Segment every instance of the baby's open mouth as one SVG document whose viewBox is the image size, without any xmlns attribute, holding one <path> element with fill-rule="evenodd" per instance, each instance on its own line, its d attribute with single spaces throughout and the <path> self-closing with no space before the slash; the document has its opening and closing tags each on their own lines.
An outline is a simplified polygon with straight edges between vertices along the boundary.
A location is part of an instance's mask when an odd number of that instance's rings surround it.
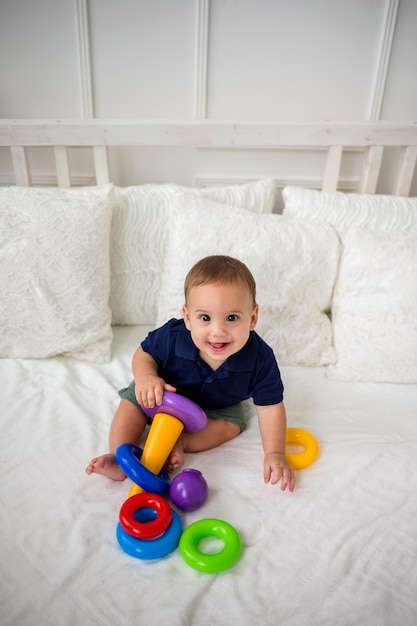
<svg viewBox="0 0 417 626">
<path fill-rule="evenodd" d="M 228 343 L 224 342 L 219 342 L 213 343 L 215 342 L 209 342 L 209 344 L 212 350 L 219 351 L 220 351 L 227 347 L 228 345 Z"/>
</svg>

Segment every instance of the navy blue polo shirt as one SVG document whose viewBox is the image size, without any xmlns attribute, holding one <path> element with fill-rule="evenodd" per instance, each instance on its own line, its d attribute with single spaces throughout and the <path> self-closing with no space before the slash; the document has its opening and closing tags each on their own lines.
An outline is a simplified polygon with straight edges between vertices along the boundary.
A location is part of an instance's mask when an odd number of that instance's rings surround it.
<svg viewBox="0 0 417 626">
<path fill-rule="evenodd" d="M 280 403 L 283 399 L 283 385 L 277 363 L 273 351 L 255 331 L 251 331 L 248 341 L 240 351 L 230 357 L 215 371 L 199 357 L 198 350 L 192 340 L 190 331 L 186 327 L 183 319 L 172 319 L 161 327 L 149 333 L 147 337 L 141 344 L 142 349 L 153 357 L 158 366 L 158 373 L 166 382 L 176 387 L 178 393 L 192 400 L 205 409 L 218 409 L 233 405 L 252 397 L 255 404 L 262 406 Z"/>
</svg>

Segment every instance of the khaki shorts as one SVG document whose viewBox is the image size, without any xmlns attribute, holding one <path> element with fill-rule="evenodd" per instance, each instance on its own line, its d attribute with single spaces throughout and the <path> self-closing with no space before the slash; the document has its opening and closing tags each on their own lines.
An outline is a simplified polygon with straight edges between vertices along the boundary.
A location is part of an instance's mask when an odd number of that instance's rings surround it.
<svg viewBox="0 0 417 626">
<path fill-rule="evenodd" d="M 231 406 L 218 409 L 205 409 L 202 407 L 206 413 L 207 417 L 210 419 L 223 419 L 238 425 L 242 433 L 246 428 L 246 417 L 242 402 Z M 127 400 L 135 405 L 138 409 L 142 410 L 135 396 L 135 384 L 133 380 L 128 387 L 120 390 L 118 395 L 122 398 Z"/>
</svg>

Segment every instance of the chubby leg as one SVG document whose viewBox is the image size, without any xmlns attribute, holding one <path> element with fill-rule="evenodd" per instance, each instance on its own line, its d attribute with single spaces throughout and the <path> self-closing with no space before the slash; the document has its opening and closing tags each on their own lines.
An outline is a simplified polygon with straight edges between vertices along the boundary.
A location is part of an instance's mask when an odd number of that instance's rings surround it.
<svg viewBox="0 0 417 626">
<path fill-rule="evenodd" d="M 183 446 L 184 452 L 198 452 L 214 448 L 236 437 L 241 431 L 239 425 L 224 419 L 210 419 L 209 417 L 206 427 L 200 431 L 193 433 L 183 433 L 181 438 Z"/>
<path fill-rule="evenodd" d="M 210 419 L 209 417 L 206 427 L 199 432 L 191 433 L 183 433 L 178 440 L 171 453 L 166 468 L 170 471 L 177 469 L 182 465 L 185 452 L 198 452 L 214 448 L 234 438 L 241 433 L 241 429 L 239 425 L 224 419 Z"/>
<path fill-rule="evenodd" d="M 109 453 L 95 458 L 90 462 L 86 469 L 87 474 L 97 473 L 102 474 L 111 479 L 120 481 L 126 479 L 125 475 L 117 463 L 114 452 L 119 445 L 123 443 L 129 443 L 137 445 L 147 425 L 147 419 L 139 409 L 132 403 L 125 399 L 121 399 L 119 406 L 113 418 L 109 435 Z"/>
</svg>

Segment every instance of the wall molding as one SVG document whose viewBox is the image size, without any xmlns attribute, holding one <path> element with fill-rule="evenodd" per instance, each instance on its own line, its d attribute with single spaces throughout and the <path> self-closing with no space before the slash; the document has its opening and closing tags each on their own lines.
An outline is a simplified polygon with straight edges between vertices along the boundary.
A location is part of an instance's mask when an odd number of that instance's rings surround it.
<svg viewBox="0 0 417 626">
<path fill-rule="evenodd" d="M 203 188 L 227 186 L 243 184 L 256 182 L 264 178 L 272 178 L 268 175 L 253 177 L 245 176 L 237 177 L 196 175 L 194 179 L 194 186 Z M 286 186 L 296 186 L 314 189 L 321 189 L 322 179 L 319 177 L 291 177 L 279 178 L 272 176 L 276 183 L 277 188 L 281 189 Z M 37 187 L 58 187 L 58 182 L 57 176 L 53 174 L 33 174 L 31 177 L 31 185 Z M 90 176 L 86 175 L 71 175 L 71 186 L 76 187 L 96 185 L 94 174 Z M 341 178 L 338 187 L 341 191 L 350 192 L 356 192 L 360 181 L 358 178 Z M 0 187 L 7 186 L 14 186 L 16 183 L 13 173 L 8 174 L 0 174 Z"/>
<path fill-rule="evenodd" d="M 399 6 L 399 0 L 387 0 L 385 7 L 385 16 L 380 40 L 378 57 L 375 70 L 373 87 L 371 93 L 371 97 L 367 119 L 374 121 L 379 120 L 381 112 L 387 77 L 390 58 Z"/>
<path fill-rule="evenodd" d="M 271 175 L 259 176 L 255 178 L 251 177 L 239 177 L 211 176 L 197 175 L 194 179 L 194 185 L 197 187 L 217 187 L 235 185 L 257 182 L 263 178 L 271 178 Z M 279 190 L 286 186 L 295 186 L 321 190 L 322 184 L 322 178 L 318 177 L 310 177 L 306 178 L 298 177 L 291 177 L 279 178 L 272 176 Z M 357 190 L 359 183 L 359 178 L 340 178 L 338 185 L 339 190 L 347 192 L 353 192 Z"/>
<path fill-rule="evenodd" d="M 52 174 L 31 174 L 31 186 L 38 187 L 58 187 L 58 179 L 56 175 Z M 72 187 L 92 186 L 96 186 L 96 180 L 94 175 L 89 176 L 85 175 L 71 175 L 70 179 Z M 16 186 L 16 180 L 14 174 L 10 173 L 11 174 L 0 174 L 0 187 L 7 186 Z"/>
<path fill-rule="evenodd" d="M 88 14 L 88 0 L 75 0 L 76 22 L 76 30 L 78 54 L 78 59 L 79 79 L 81 99 L 81 118 L 94 118 L 94 105 L 91 64 L 90 43 L 90 36 Z"/>
<path fill-rule="evenodd" d="M 194 118 L 198 120 L 206 119 L 207 115 L 207 96 L 208 74 L 208 56 L 209 34 L 209 0 L 198 0 L 197 5 L 196 32 L 196 38 L 195 47 L 196 53 L 195 78 Z"/>
</svg>

